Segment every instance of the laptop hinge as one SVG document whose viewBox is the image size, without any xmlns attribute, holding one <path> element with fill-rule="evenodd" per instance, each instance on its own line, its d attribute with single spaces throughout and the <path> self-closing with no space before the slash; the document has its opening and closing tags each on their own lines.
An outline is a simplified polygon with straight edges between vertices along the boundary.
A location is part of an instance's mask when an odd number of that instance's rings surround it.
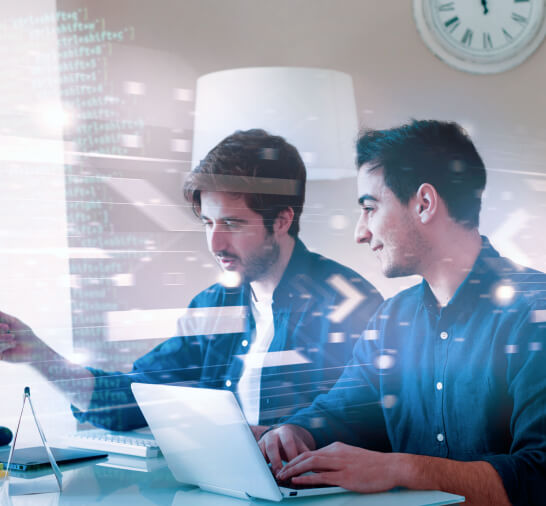
<svg viewBox="0 0 546 506">
<path fill-rule="evenodd" d="M 202 490 L 219 494 L 232 496 L 241 499 L 252 499 L 247 493 L 243 491 L 230 489 L 228 488 L 220 487 L 209 484 L 202 483 L 198 483 L 198 485 Z"/>
</svg>

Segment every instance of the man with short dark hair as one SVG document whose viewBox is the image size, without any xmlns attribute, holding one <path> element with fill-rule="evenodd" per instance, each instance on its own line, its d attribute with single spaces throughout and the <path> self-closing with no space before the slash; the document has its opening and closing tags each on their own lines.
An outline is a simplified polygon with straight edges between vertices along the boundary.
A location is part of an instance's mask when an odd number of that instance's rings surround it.
<svg viewBox="0 0 546 506">
<path fill-rule="evenodd" d="M 292 479 L 297 485 L 325 483 L 363 492 L 377 492 L 400 486 L 415 489 L 438 489 L 466 496 L 468 505 L 543 504 L 546 493 L 546 396 L 545 351 L 546 325 L 545 274 L 517 266 L 499 255 L 478 229 L 481 194 L 485 186 L 485 168 L 471 140 L 457 124 L 435 121 L 414 121 L 396 129 L 363 132 L 358 141 L 358 199 L 362 212 L 354 234 L 358 243 L 368 243 L 377 256 L 386 277 L 420 274 L 424 281 L 384 302 L 355 346 L 353 357 L 335 386 L 327 394 L 317 397 L 311 406 L 293 415 L 281 426 L 263 433 L 259 444 L 281 480 Z M 281 458 L 291 461 L 282 469 Z M 310 470 L 315 474 L 299 476 Z"/>
<path fill-rule="evenodd" d="M 287 233 L 296 239 L 300 229 L 299 222 L 305 200 L 306 172 L 305 166 L 297 150 L 282 137 L 267 134 L 264 130 L 254 129 L 246 131 L 238 131 L 227 137 L 211 150 L 207 155 L 189 175 L 184 184 L 184 197 L 192 204 L 195 214 L 200 217 L 201 195 L 202 190 L 233 192 L 241 195 L 249 208 L 262 216 L 265 227 L 269 233 L 273 233 L 274 220 L 283 209 L 292 208 L 295 213 Z"/>
<path fill-rule="evenodd" d="M 162 383 L 183 383 L 199 387 L 230 389 L 237 395 L 248 421 L 254 425 L 275 423 L 299 408 L 310 404 L 316 395 L 334 384 L 351 355 L 354 342 L 382 299 L 373 287 L 354 271 L 308 250 L 298 238 L 299 220 L 304 203 L 306 174 L 304 165 L 296 149 L 282 138 L 259 130 L 234 133 L 218 144 L 189 176 L 184 187 L 184 195 L 204 224 L 209 249 L 229 279 L 229 283 L 213 285 L 196 296 L 179 322 L 179 335 L 164 342 L 135 362 L 130 373 L 115 373 L 73 365 L 45 345 L 22 323 L 6 315 L 0 329 L 12 331 L 0 336 L 0 349 L 6 361 L 26 360 L 70 396 L 77 420 L 116 430 L 126 430 L 146 425 L 130 389 L 131 382 Z"/>
</svg>

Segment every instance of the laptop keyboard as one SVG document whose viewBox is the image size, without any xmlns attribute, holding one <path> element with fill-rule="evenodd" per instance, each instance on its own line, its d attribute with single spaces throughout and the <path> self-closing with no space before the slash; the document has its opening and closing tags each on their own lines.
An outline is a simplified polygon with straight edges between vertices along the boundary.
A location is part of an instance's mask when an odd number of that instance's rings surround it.
<svg viewBox="0 0 546 506">
<path fill-rule="evenodd" d="M 80 448 L 104 451 L 110 453 L 115 453 L 148 458 L 157 456 L 161 453 L 159 447 L 152 437 L 147 437 L 135 433 L 131 434 L 110 432 L 102 429 L 93 429 L 72 434 L 64 440 L 66 443 L 73 447 Z"/>
</svg>

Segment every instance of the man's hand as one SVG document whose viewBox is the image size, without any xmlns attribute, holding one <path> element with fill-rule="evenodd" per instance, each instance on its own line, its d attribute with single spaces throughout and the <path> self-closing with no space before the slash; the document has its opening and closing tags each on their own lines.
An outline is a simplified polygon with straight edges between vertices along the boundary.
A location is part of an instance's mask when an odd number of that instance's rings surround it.
<svg viewBox="0 0 546 506">
<path fill-rule="evenodd" d="M 276 474 L 282 467 L 282 461 L 290 461 L 295 458 L 300 454 L 315 448 L 315 443 L 313 437 L 307 430 L 302 427 L 295 425 L 286 424 L 268 432 L 258 441 L 259 446 L 266 460 L 271 463 L 272 470 Z"/>
<path fill-rule="evenodd" d="M 397 454 L 375 452 L 337 442 L 316 451 L 309 451 L 301 454 L 296 458 L 287 463 L 277 475 L 278 479 L 284 481 L 291 479 L 295 485 L 315 485 L 322 484 L 342 487 L 346 489 L 362 493 L 368 493 L 385 491 L 397 486 L 395 479 L 397 472 Z M 315 473 L 304 476 L 298 476 L 307 472 Z"/>
<path fill-rule="evenodd" d="M 95 384 L 94 375 L 84 367 L 70 362 L 50 348 L 38 337 L 34 333 L 31 328 L 13 316 L 0 312 L 0 360 L 12 362 L 24 362 L 30 365 L 62 392 L 82 411 L 86 411 L 89 407 Z"/>
<path fill-rule="evenodd" d="M 472 506 L 509 506 L 510 502 L 500 477 L 491 464 L 481 461 L 463 462 L 442 458 L 400 453 L 382 453 L 359 448 L 337 442 L 319 450 L 306 452 L 289 462 L 277 475 L 278 479 L 284 481 L 291 479 L 295 485 L 312 485 L 323 484 L 336 486 L 362 493 L 382 492 L 398 486 L 416 490 L 438 490 L 466 496 L 465 504 Z M 302 476 L 306 472 L 315 473 Z"/>
<path fill-rule="evenodd" d="M 35 362 L 46 359 L 51 351 L 33 332 L 28 326 L 16 318 L 7 314 L 0 312 L 0 359 L 10 362 Z"/>
<path fill-rule="evenodd" d="M 249 426 L 257 442 L 258 441 L 262 435 L 269 427 L 270 426 L 258 425 L 251 425 Z"/>
</svg>

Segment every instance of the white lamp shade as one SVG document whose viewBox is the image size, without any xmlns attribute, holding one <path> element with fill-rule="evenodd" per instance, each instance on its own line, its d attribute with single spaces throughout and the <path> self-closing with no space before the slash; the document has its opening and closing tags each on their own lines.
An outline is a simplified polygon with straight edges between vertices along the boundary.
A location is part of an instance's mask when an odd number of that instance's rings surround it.
<svg viewBox="0 0 546 506">
<path fill-rule="evenodd" d="M 310 68 L 282 67 L 259 67 L 228 70 L 207 74 L 197 79 L 194 132 L 192 156 L 192 167 L 196 166 L 217 143 L 235 131 L 261 128 L 273 134 L 282 136 L 297 148 L 307 167 L 308 179 L 335 179 L 355 176 L 354 148 L 358 127 L 352 78 L 348 74 L 330 70 Z"/>
</svg>

